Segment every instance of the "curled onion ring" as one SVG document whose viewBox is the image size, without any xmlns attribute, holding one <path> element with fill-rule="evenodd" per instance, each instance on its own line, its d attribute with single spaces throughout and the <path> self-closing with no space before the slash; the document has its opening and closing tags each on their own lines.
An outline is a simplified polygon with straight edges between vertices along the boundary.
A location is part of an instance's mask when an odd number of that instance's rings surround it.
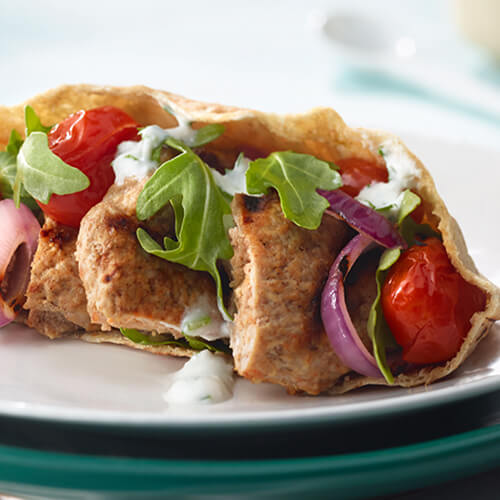
<svg viewBox="0 0 500 500">
<path fill-rule="evenodd" d="M 321 302 L 321 315 L 323 324 L 331 345 L 342 362 L 354 371 L 366 376 L 379 378 L 383 376 L 378 367 L 375 358 L 366 348 L 362 342 L 353 324 L 346 305 L 344 286 L 344 280 L 356 261 L 373 243 L 372 239 L 359 233 L 348 243 L 338 255 L 330 271 L 328 279 L 322 293 Z"/>
<path fill-rule="evenodd" d="M 25 299 L 24 295 L 29 281 L 30 273 L 30 265 L 37 246 L 40 229 L 40 224 L 27 206 L 21 204 L 18 210 L 11 199 L 0 200 L 0 226 L 2 230 L 0 234 L 0 327 L 13 321 L 21 309 Z"/>
</svg>

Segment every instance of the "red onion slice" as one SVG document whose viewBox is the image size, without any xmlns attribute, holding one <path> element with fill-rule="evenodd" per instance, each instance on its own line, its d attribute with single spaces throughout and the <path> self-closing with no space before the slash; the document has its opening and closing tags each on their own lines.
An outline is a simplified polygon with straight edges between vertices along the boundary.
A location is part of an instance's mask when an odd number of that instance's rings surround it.
<svg viewBox="0 0 500 500">
<path fill-rule="evenodd" d="M 362 342 L 351 320 L 345 301 L 344 280 L 352 267 L 361 254 L 372 244 L 372 239 L 359 233 L 348 243 L 339 254 L 331 268 L 327 282 L 322 292 L 321 305 L 321 317 L 331 345 L 342 362 L 351 369 L 363 375 L 378 378 L 383 376 L 378 367 L 375 359 Z"/>
<path fill-rule="evenodd" d="M 382 215 L 371 208 L 361 203 L 342 191 L 338 190 L 330 191 L 318 190 L 318 193 L 325 198 L 330 204 L 330 210 L 334 212 L 331 214 L 336 216 L 361 233 L 369 237 L 385 248 L 406 248 L 406 243 L 391 222 Z"/>
<path fill-rule="evenodd" d="M 36 250 L 40 228 L 38 221 L 29 209 L 22 203 L 18 210 L 11 199 L 0 200 L 0 226 L 2 230 L 0 237 L 0 327 L 12 322 L 23 305 L 25 291 L 29 282 L 31 261 Z"/>
</svg>

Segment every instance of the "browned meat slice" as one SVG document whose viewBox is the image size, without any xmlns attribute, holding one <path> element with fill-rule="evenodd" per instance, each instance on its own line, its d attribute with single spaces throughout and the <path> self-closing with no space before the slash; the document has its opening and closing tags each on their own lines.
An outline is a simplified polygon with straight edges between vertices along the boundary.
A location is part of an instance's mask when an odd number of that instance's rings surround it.
<svg viewBox="0 0 500 500">
<path fill-rule="evenodd" d="M 283 385 L 292 393 L 302 391 L 312 394 L 317 394 L 331 387 L 338 378 L 349 371 L 340 361 L 331 347 L 322 326 L 319 312 L 320 296 L 330 267 L 339 251 L 348 240 L 350 231 L 344 223 L 332 217 L 325 217 L 320 227 L 314 231 L 299 228 L 283 216 L 278 198 L 274 195 L 259 199 L 236 195 L 232 207 L 236 226 L 229 231 L 235 253 L 232 260 L 234 297 L 238 309 L 231 338 L 235 367 L 238 373 L 254 382 L 266 381 Z M 356 309 L 363 307 L 364 300 L 360 299 L 355 304 Z"/>
<path fill-rule="evenodd" d="M 29 313 L 26 323 L 31 327 L 50 338 L 55 338 L 67 335 L 74 334 L 85 331 L 84 329 L 66 319 L 62 313 L 53 312 L 46 310 L 34 308 Z"/>
<path fill-rule="evenodd" d="M 82 221 L 78 238 L 76 254 L 81 278 L 87 294 L 88 308 L 92 321 L 101 324 L 104 331 L 114 327 L 134 328 L 161 333 L 171 333 L 178 338 L 181 334 L 180 327 L 183 316 L 189 309 L 198 307 L 201 300 L 210 311 L 217 311 L 215 286 L 209 274 L 190 270 L 185 267 L 148 254 L 142 250 L 136 238 L 136 231 L 140 224 L 135 215 L 136 201 L 144 183 L 131 179 L 121 186 L 113 185 L 103 200 L 89 211 Z M 162 235 L 174 233 L 173 211 L 168 207 L 142 226 L 161 241 Z"/>
<path fill-rule="evenodd" d="M 77 235 L 77 230 L 60 224 L 48 218 L 41 230 L 39 242 L 32 265 L 30 282 L 27 291 L 27 299 L 24 308 L 29 310 L 27 324 L 50 338 L 56 337 L 82 329 L 90 331 L 97 329 L 97 325 L 92 325 L 87 310 L 87 303 L 84 289 L 79 276 L 77 264 L 74 257 Z"/>
</svg>

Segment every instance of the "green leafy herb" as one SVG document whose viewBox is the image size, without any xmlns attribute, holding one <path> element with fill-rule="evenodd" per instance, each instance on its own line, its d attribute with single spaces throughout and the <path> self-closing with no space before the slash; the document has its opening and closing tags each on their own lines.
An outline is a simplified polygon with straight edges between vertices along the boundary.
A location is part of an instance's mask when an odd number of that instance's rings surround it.
<svg viewBox="0 0 500 500">
<path fill-rule="evenodd" d="M 230 353 L 229 347 L 221 341 L 217 341 L 209 342 L 199 337 L 194 337 L 183 334 L 188 343 L 191 348 L 195 350 L 202 350 L 207 349 L 212 352 L 217 352 Z"/>
<path fill-rule="evenodd" d="M 151 156 L 151 160 L 158 164 L 160 163 L 161 159 L 161 154 L 163 147 L 163 143 L 153 149 L 152 152 Z M 138 161 L 138 159 L 137 158 L 132 156 L 133 155 L 127 155 L 130 156 L 135 160 Z"/>
<path fill-rule="evenodd" d="M 320 225 L 324 211 L 329 205 L 327 200 L 316 192 L 317 189 L 331 190 L 336 189 L 342 185 L 341 177 L 339 173 L 332 169 L 328 163 L 309 155 L 287 151 L 273 153 L 264 159 L 258 159 L 250 163 L 246 176 L 247 191 L 251 194 L 265 194 L 271 187 L 276 189 L 279 195 L 282 209 L 285 216 L 299 226 L 309 229 L 315 229 Z"/>
<path fill-rule="evenodd" d="M 377 295 L 370 309 L 367 325 L 367 330 L 373 344 L 374 355 L 378 366 L 388 384 L 394 383 L 394 378 L 387 364 L 386 351 L 388 347 L 396 347 L 397 345 L 384 317 L 380 301 L 382 285 L 391 266 L 395 264 L 401 255 L 401 248 L 386 249 L 381 255 L 375 277 L 377 288 Z M 412 220 L 409 216 L 414 209 L 421 203 L 421 199 L 414 193 L 407 189 L 403 194 L 403 198 L 401 202 L 397 223 L 403 236 L 403 226 L 408 218 Z"/>
<path fill-rule="evenodd" d="M 35 131 L 30 134 L 24 142 L 17 157 L 17 172 L 14 187 L 14 200 L 18 207 L 21 195 L 21 182 L 29 194 L 42 203 L 48 203 L 53 193 L 60 195 L 69 194 L 81 191 L 87 188 L 90 182 L 86 175 L 78 169 L 67 164 L 57 156 L 49 150 L 47 134 Z"/>
<path fill-rule="evenodd" d="M 421 203 L 420 197 L 408 189 L 403 192 L 403 197 L 400 206 L 397 223 L 399 227 L 404 221 Z"/>
<path fill-rule="evenodd" d="M 25 108 L 25 115 L 26 135 L 27 138 L 32 132 L 40 132 L 47 133 L 51 130 L 52 126 L 45 126 L 41 123 L 40 119 L 34 110 L 31 106 L 27 105 Z"/>
<path fill-rule="evenodd" d="M 2 198 L 13 198 L 13 190 L 15 182 L 17 170 L 16 156 L 15 156 L 5 151 L 0 153 L 0 194 Z M 19 197 L 20 195 L 20 201 L 29 207 L 35 214 L 39 212 L 39 208 L 35 201 L 27 192 L 23 187 L 21 187 Z"/>
<path fill-rule="evenodd" d="M 398 221 L 401 234 L 409 246 L 417 244 L 421 244 L 421 240 L 431 237 L 436 237 L 441 239 L 441 235 L 435 231 L 427 224 L 418 224 L 413 218 L 408 216 L 417 206 L 421 204 L 421 200 L 419 196 L 409 190 L 406 190 L 403 195 Z"/>
<path fill-rule="evenodd" d="M 371 307 L 367 324 L 368 335 L 372 338 L 374 354 L 379 368 L 388 383 L 393 384 L 394 378 L 387 364 L 386 357 L 386 349 L 389 347 L 396 348 L 397 344 L 385 320 L 380 302 L 382 285 L 391 266 L 395 264 L 401 255 L 401 249 L 397 248 L 395 249 L 387 249 L 381 255 L 375 277 L 377 286 L 377 295 Z M 410 190 L 404 190 L 397 221 L 401 234 L 409 246 L 421 243 L 417 235 L 424 238 L 434 236 L 439 238 L 439 234 L 434 231 L 429 225 L 416 223 L 410 215 L 421 203 L 421 198 Z"/>
<path fill-rule="evenodd" d="M 14 194 L 13 190 L 17 172 L 17 155 L 24 141 L 21 135 L 14 129 L 12 129 L 6 149 L 6 151 L 0 152 L 0 194 L 2 198 L 13 198 Z M 29 194 L 22 186 L 19 195 L 20 201 L 29 207 L 36 215 L 40 210 L 34 199 Z"/>
<path fill-rule="evenodd" d="M 219 308 L 225 319 L 231 318 L 223 303 L 222 281 L 217 266 L 217 259 L 230 259 L 233 254 L 223 217 L 231 213 L 229 203 L 215 183 L 209 167 L 188 147 L 179 141 L 169 138 L 166 143 L 171 147 L 178 150 L 181 154 L 164 163 L 147 182 L 138 198 L 136 212 L 139 220 L 145 220 L 153 215 L 170 202 L 174 208 L 177 241 L 164 237 L 164 249 L 143 229 L 137 229 L 137 237 L 143 249 L 147 252 L 172 262 L 176 262 L 194 270 L 210 272 L 216 283 Z"/>
<path fill-rule="evenodd" d="M 204 145 L 214 140 L 224 133 L 225 127 L 220 124 L 209 124 L 195 131 L 193 139 L 189 142 L 188 146 L 192 148 L 196 148 Z M 162 149 L 169 145 L 167 144 L 168 138 L 153 149 L 151 156 L 151 160 L 159 164 L 161 160 Z M 171 109 L 165 109 L 170 113 L 175 115 Z M 168 134 L 168 129 L 166 129 L 166 130 Z"/>
<path fill-rule="evenodd" d="M 186 348 L 190 346 L 182 339 L 176 340 L 178 339 L 168 338 L 166 340 L 164 336 L 161 340 L 157 340 L 152 337 L 141 332 L 135 329 L 120 328 L 120 332 L 126 337 L 133 342 L 143 345 L 155 346 L 158 345 L 172 345 Z"/>
<path fill-rule="evenodd" d="M 378 366 L 384 377 L 389 384 L 394 383 L 394 378 L 387 364 L 386 355 L 386 347 L 397 345 L 385 320 L 380 302 L 381 294 L 381 288 L 388 270 L 400 257 L 401 251 L 399 248 L 386 250 L 382 253 L 376 273 L 377 295 L 371 307 L 367 324 L 367 330 L 373 344 L 374 355 Z"/>
<path fill-rule="evenodd" d="M 211 317 L 206 315 L 205 316 L 201 316 L 194 319 L 185 323 L 185 326 L 182 328 L 187 332 L 191 332 L 203 327 L 211 323 Z"/>
<path fill-rule="evenodd" d="M 219 137 L 224 133 L 225 127 L 221 124 L 209 124 L 197 130 L 196 131 L 194 138 L 190 145 L 192 148 L 199 147 L 213 141 Z"/>
<path fill-rule="evenodd" d="M 382 158 L 383 156 L 384 158 L 385 154 L 382 148 L 380 146 L 378 149 L 378 153 Z"/>
<path fill-rule="evenodd" d="M 12 198 L 13 194 L 13 190 L 12 189 L 15 181 L 16 171 L 16 157 L 5 151 L 0 153 L 0 193 L 3 198 Z"/>
<path fill-rule="evenodd" d="M 6 152 L 13 156 L 15 158 L 17 155 L 23 143 L 23 139 L 22 137 L 17 130 L 13 129 L 12 129 L 6 149 Z"/>
<path fill-rule="evenodd" d="M 157 339 L 149 335 L 143 333 L 135 329 L 120 328 L 120 332 L 131 341 L 138 344 L 150 346 L 169 345 L 185 348 L 190 348 L 197 351 L 207 349 L 213 352 L 220 352 L 229 353 L 229 347 L 220 341 L 208 342 L 200 338 L 184 335 L 184 338 L 176 339 L 162 335 L 157 336 L 163 338 Z"/>
</svg>

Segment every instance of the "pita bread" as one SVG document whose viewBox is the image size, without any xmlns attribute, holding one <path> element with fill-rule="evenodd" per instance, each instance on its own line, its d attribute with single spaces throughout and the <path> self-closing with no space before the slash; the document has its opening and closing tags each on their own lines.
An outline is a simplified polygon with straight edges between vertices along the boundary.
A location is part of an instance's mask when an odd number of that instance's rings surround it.
<svg viewBox="0 0 500 500">
<path fill-rule="evenodd" d="M 22 133 L 24 129 L 23 109 L 25 104 L 32 105 L 44 123 L 56 123 L 79 109 L 108 105 L 116 106 L 123 109 L 142 125 L 157 124 L 165 128 L 175 126 L 175 120 L 163 107 L 168 106 L 193 120 L 196 126 L 211 123 L 223 123 L 227 131 L 209 147 L 233 157 L 249 146 L 263 152 L 288 150 L 313 155 L 321 159 L 334 162 L 339 159 L 353 156 L 379 162 L 383 161 L 377 153 L 378 145 L 389 139 L 401 144 L 400 140 L 383 132 L 349 128 L 336 112 L 330 109 L 318 108 L 304 114 L 290 115 L 280 115 L 221 105 L 198 102 L 177 95 L 140 86 L 126 88 L 102 87 L 87 85 L 61 86 L 37 96 L 16 107 L 0 107 L 0 148 L 5 148 L 12 127 Z M 478 272 L 468 252 L 458 224 L 448 212 L 437 191 L 431 176 L 419 160 L 405 148 L 409 156 L 415 160 L 420 176 L 415 192 L 422 198 L 427 221 L 441 233 L 445 246 L 452 263 L 465 280 L 483 290 L 486 296 L 486 308 L 472 316 L 471 327 L 460 350 L 453 359 L 443 364 L 422 367 L 413 372 L 398 375 L 394 384 L 406 387 L 429 383 L 450 374 L 471 354 L 478 343 L 487 333 L 490 327 L 500 316 L 500 290 Z M 383 380 L 369 378 L 350 372 L 339 379 L 329 390 L 336 392 L 343 392 L 368 384 L 386 384 Z M 81 336 L 87 340 L 102 341 L 100 334 L 89 333 Z"/>
</svg>

